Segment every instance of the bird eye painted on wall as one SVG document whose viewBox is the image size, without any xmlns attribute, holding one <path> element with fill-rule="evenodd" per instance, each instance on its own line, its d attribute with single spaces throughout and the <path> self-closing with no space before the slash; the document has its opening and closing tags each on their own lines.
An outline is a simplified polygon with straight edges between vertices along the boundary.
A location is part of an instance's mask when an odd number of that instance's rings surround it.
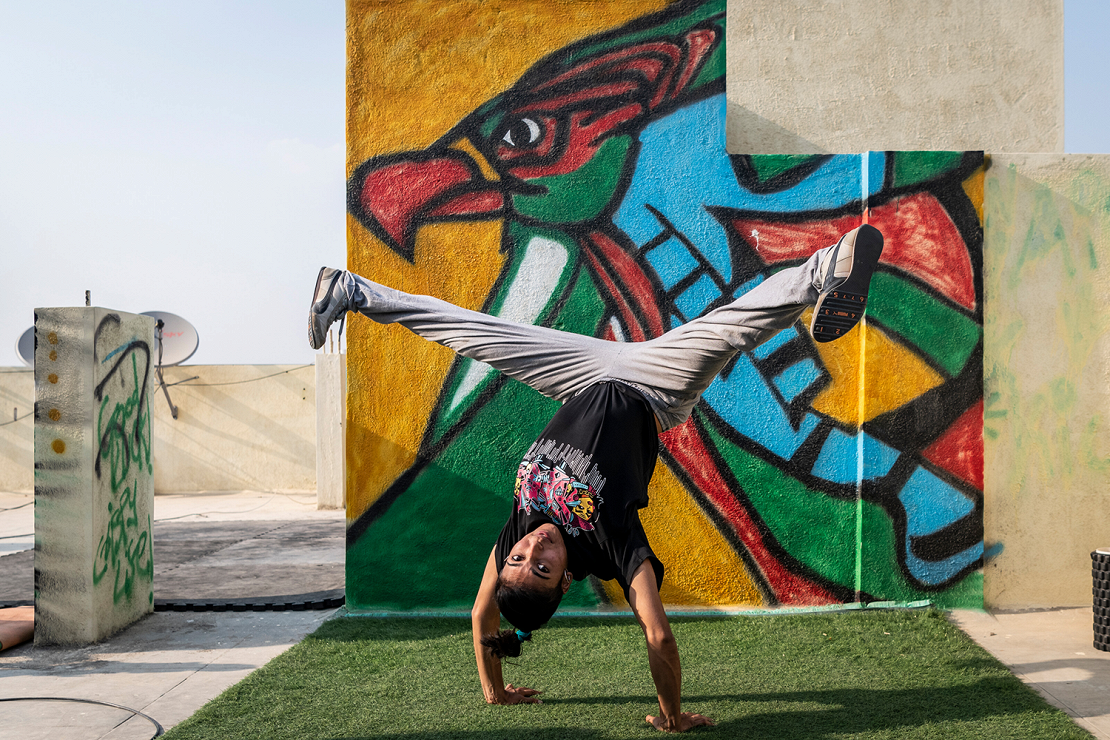
<svg viewBox="0 0 1110 740">
<path fill-rule="evenodd" d="M 683 3 L 550 52 L 505 91 L 497 91 L 425 149 L 374 156 L 356 167 L 348 183 L 348 207 L 358 224 L 402 258 L 414 263 L 417 231 L 440 222 L 499 221 L 505 264 L 484 305 L 492 313 L 621 341 L 644 341 L 731 301 L 779 269 L 800 263 L 865 218 L 886 235 L 886 251 L 872 287 L 866 322 L 840 342 L 817 346 L 800 322 L 753 352 L 736 357 L 706 393 L 689 421 L 667 434 L 644 520 L 653 544 L 668 568 L 663 597 L 671 603 L 828 604 L 859 600 L 931 600 L 948 605 L 981 605 L 982 523 L 982 152 L 874 152 L 864 155 L 729 155 L 724 148 L 724 2 Z M 551 402 L 480 364 L 457 358 L 447 373 L 431 416 L 412 421 L 426 430 L 405 474 L 369 485 L 386 493 L 349 513 L 348 600 L 357 608 L 399 602 L 380 574 L 398 566 L 386 543 L 426 525 L 428 513 L 457 522 L 463 500 L 484 496 L 507 503 L 482 508 L 481 536 L 459 553 L 479 572 L 507 512 L 518 463 L 531 439 L 505 435 L 515 419 L 551 417 Z M 472 597 L 470 584 L 445 581 L 407 606 L 465 606 Z M 571 604 L 623 603 L 619 588 L 594 583 L 567 594 Z M 444 501 L 433 492 L 454 487 L 469 491 Z M 704 562 L 716 563 L 712 577 L 693 577 Z M 533 4 L 521 2 L 505 12 L 528 14 Z"/>
</svg>

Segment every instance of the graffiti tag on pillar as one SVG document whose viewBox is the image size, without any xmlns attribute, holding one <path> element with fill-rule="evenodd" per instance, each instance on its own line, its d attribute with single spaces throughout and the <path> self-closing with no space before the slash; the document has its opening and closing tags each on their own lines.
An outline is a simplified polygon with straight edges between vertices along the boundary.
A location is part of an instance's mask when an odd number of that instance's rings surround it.
<svg viewBox="0 0 1110 740">
<path fill-rule="evenodd" d="M 130 341 L 108 352 L 101 359 L 98 344 L 103 329 L 109 321 L 119 324 L 119 317 L 110 313 L 98 326 L 94 343 L 94 359 L 100 364 L 112 363 L 107 373 L 94 389 L 94 396 L 98 403 L 96 427 L 99 442 L 94 467 L 97 480 L 106 481 L 112 494 L 108 506 L 108 527 L 98 544 L 94 565 L 93 580 L 95 586 L 108 577 L 113 581 L 113 598 L 116 603 L 132 597 L 137 579 L 147 580 L 153 578 L 153 564 L 150 515 L 143 521 L 139 520 L 137 484 L 140 476 L 151 473 L 151 422 L 147 396 L 151 359 L 150 344 L 141 340 Z"/>
</svg>

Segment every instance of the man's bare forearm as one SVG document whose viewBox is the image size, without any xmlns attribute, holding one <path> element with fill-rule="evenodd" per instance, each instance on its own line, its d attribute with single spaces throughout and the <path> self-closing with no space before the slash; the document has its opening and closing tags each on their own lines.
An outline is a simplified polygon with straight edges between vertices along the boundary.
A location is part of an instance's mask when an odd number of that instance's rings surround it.
<svg viewBox="0 0 1110 740">
<path fill-rule="evenodd" d="M 499 704 L 507 702 L 500 659 L 493 656 L 481 643 L 482 636 L 486 634 L 496 634 L 500 628 L 500 612 L 493 598 L 494 587 L 497 575 L 493 553 L 491 553 L 471 615 L 473 642 L 478 671 L 486 703 Z"/>
<path fill-rule="evenodd" d="M 647 642 L 649 666 L 656 689 L 661 713 L 668 723 L 677 722 L 681 714 L 681 664 L 676 642 L 672 634 L 657 636 L 648 636 Z"/>
<path fill-rule="evenodd" d="M 491 655 L 487 649 L 480 643 L 482 635 L 495 633 L 499 630 L 500 622 L 499 614 L 494 615 L 493 619 L 485 618 L 475 612 L 472 616 L 472 624 L 473 640 L 477 666 L 484 696 L 487 703 L 497 704 L 506 702 L 503 679 L 501 661 Z"/>
</svg>

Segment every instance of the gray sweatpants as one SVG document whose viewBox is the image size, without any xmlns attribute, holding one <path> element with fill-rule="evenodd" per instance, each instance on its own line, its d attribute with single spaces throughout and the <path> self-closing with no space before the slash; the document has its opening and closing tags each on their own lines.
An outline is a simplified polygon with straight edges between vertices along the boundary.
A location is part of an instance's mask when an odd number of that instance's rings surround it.
<svg viewBox="0 0 1110 740">
<path fill-rule="evenodd" d="M 805 264 L 780 271 L 728 305 L 716 309 L 651 340 L 640 342 L 614 342 L 536 325 L 519 323 L 462 308 L 430 296 L 406 294 L 346 272 L 341 279 L 352 309 L 379 323 L 398 323 L 422 337 L 448 347 L 463 356 L 489 364 L 506 375 L 523 382 L 548 397 L 564 401 L 590 385 L 603 380 L 619 380 L 634 386 L 646 397 L 664 431 L 688 419 L 695 404 L 717 374 L 736 353 L 751 350 L 797 320 L 807 305 L 815 305 L 821 287 L 818 267 L 828 248 L 817 251 Z"/>
</svg>

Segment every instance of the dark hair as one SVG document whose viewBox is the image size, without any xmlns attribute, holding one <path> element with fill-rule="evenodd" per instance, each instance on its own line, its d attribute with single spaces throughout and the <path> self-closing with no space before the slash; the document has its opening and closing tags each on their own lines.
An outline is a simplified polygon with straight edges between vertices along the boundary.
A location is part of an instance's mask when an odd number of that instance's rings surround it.
<svg viewBox="0 0 1110 740">
<path fill-rule="evenodd" d="M 516 628 L 482 636 L 481 642 L 496 658 L 517 657 L 521 654 L 522 641 L 531 639 L 531 632 L 545 624 L 557 609 L 563 596 L 563 590 L 557 586 L 549 590 L 539 590 L 507 585 L 498 578 L 494 596 L 502 615 Z M 517 629 L 524 633 L 523 637 L 518 636 Z"/>
</svg>

